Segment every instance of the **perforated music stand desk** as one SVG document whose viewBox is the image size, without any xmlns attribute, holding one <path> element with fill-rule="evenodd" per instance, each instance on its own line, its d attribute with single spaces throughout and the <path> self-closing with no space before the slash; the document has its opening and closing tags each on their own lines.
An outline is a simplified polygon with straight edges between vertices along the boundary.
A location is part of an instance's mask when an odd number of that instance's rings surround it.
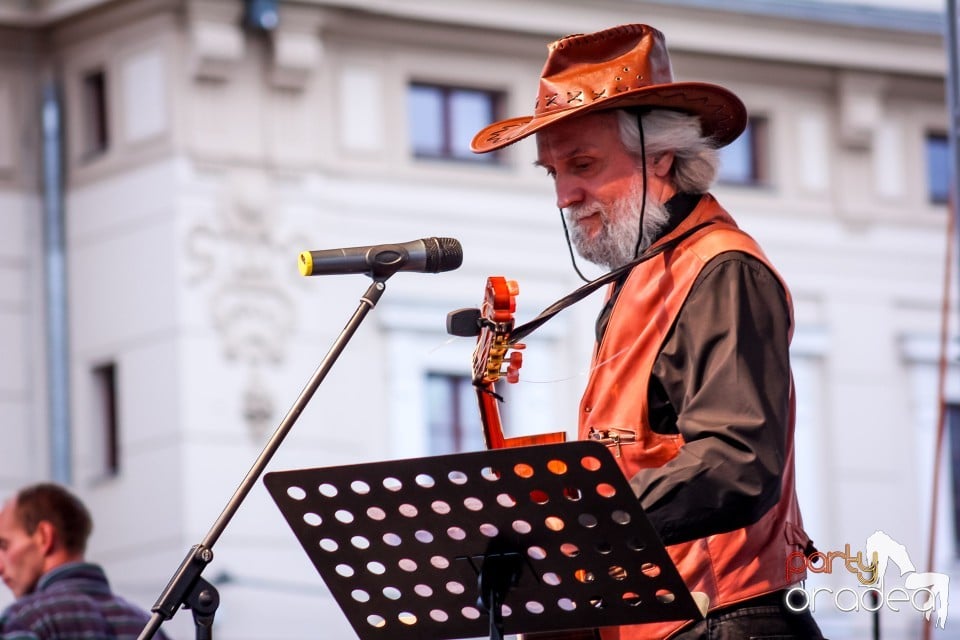
<svg viewBox="0 0 960 640">
<path fill-rule="evenodd" d="M 263 477 L 268 490 L 361 640 L 454 639 L 496 635 L 568 630 L 668 620 L 700 619 L 702 615 L 608 449 L 598 442 L 573 442 L 337 467 L 271 472 Z"/>
</svg>

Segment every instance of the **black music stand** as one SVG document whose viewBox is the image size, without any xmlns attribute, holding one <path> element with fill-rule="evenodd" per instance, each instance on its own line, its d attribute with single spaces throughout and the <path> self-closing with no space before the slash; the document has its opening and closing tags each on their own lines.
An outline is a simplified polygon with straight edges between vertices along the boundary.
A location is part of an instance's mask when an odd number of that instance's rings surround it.
<svg viewBox="0 0 960 640">
<path fill-rule="evenodd" d="M 403 640 L 471 638 L 487 635 L 498 640 L 505 634 L 557 631 L 671 620 L 698 620 L 703 616 L 607 448 L 598 442 L 574 442 L 337 467 L 271 472 L 263 477 L 268 490 L 361 640 Z"/>
</svg>

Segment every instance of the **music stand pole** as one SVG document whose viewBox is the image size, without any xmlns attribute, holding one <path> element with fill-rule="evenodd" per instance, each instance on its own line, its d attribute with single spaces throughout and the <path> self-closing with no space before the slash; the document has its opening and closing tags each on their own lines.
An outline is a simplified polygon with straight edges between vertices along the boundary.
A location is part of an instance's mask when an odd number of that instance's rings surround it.
<svg viewBox="0 0 960 640">
<path fill-rule="evenodd" d="M 196 614 L 197 637 L 209 638 L 214 612 L 210 610 L 219 599 L 215 588 L 201 577 L 202 570 L 213 560 L 213 547 L 309 402 L 319 386 L 369 311 L 377 304 L 385 289 L 385 281 L 391 274 L 374 276 L 374 280 L 362 297 L 359 306 L 276 429 L 217 519 L 201 542 L 190 549 L 181 564 L 152 608 L 152 616 L 139 635 L 137 640 L 150 640 L 164 621 L 170 619 L 182 605 L 191 605 L 192 610 L 204 609 L 201 621 Z"/>
</svg>

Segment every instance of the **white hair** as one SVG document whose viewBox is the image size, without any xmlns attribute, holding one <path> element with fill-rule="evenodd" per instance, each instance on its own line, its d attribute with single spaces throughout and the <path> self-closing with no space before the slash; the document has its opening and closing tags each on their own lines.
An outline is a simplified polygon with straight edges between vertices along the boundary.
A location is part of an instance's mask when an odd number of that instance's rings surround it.
<svg viewBox="0 0 960 640">
<path fill-rule="evenodd" d="M 670 151 L 674 152 L 674 163 L 670 174 L 674 188 L 679 192 L 702 193 L 707 192 L 716 178 L 719 161 L 717 149 L 712 140 L 702 134 L 699 117 L 673 110 L 655 109 L 642 114 L 643 130 L 643 146 L 641 142 L 637 112 L 621 109 L 617 111 L 621 139 L 626 149 L 640 161 L 645 150 L 647 158 L 651 158 L 662 152 Z"/>
</svg>

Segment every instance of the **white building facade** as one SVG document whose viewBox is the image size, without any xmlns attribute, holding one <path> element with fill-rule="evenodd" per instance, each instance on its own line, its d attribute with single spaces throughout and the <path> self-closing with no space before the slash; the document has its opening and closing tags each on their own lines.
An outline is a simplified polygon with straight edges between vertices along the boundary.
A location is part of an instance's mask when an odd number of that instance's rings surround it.
<svg viewBox="0 0 960 640">
<path fill-rule="evenodd" d="M 277 23 L 262 31 L 244 27 L 241 0 L 54 0 L 34 5 L 0 0 L 0 296 L 0 491 L 48 478 L 68 481 L 90 506 L 97 522 L 90 557 L 105 565 L 116 589 L 149 607 L 190 546 L 202 538 L 359 303 L 369 281 L 360 275 L 303 279 L 294 264 L 301 250 L 397 242 L 432 236 L 459 238 L 465 251 L 462 269 L 440 275 L 398 274 L 321 386 L 269 469 L 316 467 L 430 455 L 430 376 L 468 375 L 472 343 L 445 335 L 446 312 L 479 304 L 487 275 L 505 275 L 520 282 L 518 318 L 522 321 L 581 284 L 570 266 L 550 182 L 533 164 L 532 142 L 516 144 L 491 163 L 429 159 L 414 154 L 409 97 L 412 84 L 495 92 L 502 117 L 530 113 L 548 41 L 625 22 L 648 22 L 666 33 L 677 78 L 719 83 L 739 94 L 756 120 L 758 174 L 744 184 L 721 183 L 714 192 L 747 231 L 756 236 L 793 290 L 797 321 L 793 352 L 799 400 L 798 477 L 807 527 L 821 550 L 862 549 L 867 536 L 881 529 L 906 546 L 918 567 L 925 571 L 930 537 L 949 212 L 928 190 L 930 140 L 947 134 L 943 16 L 932 10 L 854 7 L 838 3 L 605 0 L 601 2 L 304 0 L 278 3 Z M 260 483 L 222 536 L 205 576 L 220 586 L 217 636 L 230 639 L 356 637 Z M 600 295 L 564 312 L 529 339 L 520 385 L 512 386 L 504 417 L 511 432 L 573 431 Z M 949 455 L 942 466 L 933 569 L 958 578 Z M 840 612 L 829 593 L 817 601 L 817 615 L 831 638 L 864 638 L 873 621 L 868 612 Z M 919 637 L 920 614 L 881 610 L 883 638 Z M 62 125 L 59 149 L 44 145 L 43 117 L 57 107 Z M 838 569 L 810 582 L 836 592 L 851 581 Z M 166 626 L 178 638 L 192 635 L 186 611 Z M 960 623 L 952 620 L 933 637 L 960 637 Z M 957 379 L 941 386 L 947 401 L 960 401 Z M 62 188 L 44 175 L 62 163 Z M 56 246 L 65 256 L 60 280 Z"/>
</svg>

